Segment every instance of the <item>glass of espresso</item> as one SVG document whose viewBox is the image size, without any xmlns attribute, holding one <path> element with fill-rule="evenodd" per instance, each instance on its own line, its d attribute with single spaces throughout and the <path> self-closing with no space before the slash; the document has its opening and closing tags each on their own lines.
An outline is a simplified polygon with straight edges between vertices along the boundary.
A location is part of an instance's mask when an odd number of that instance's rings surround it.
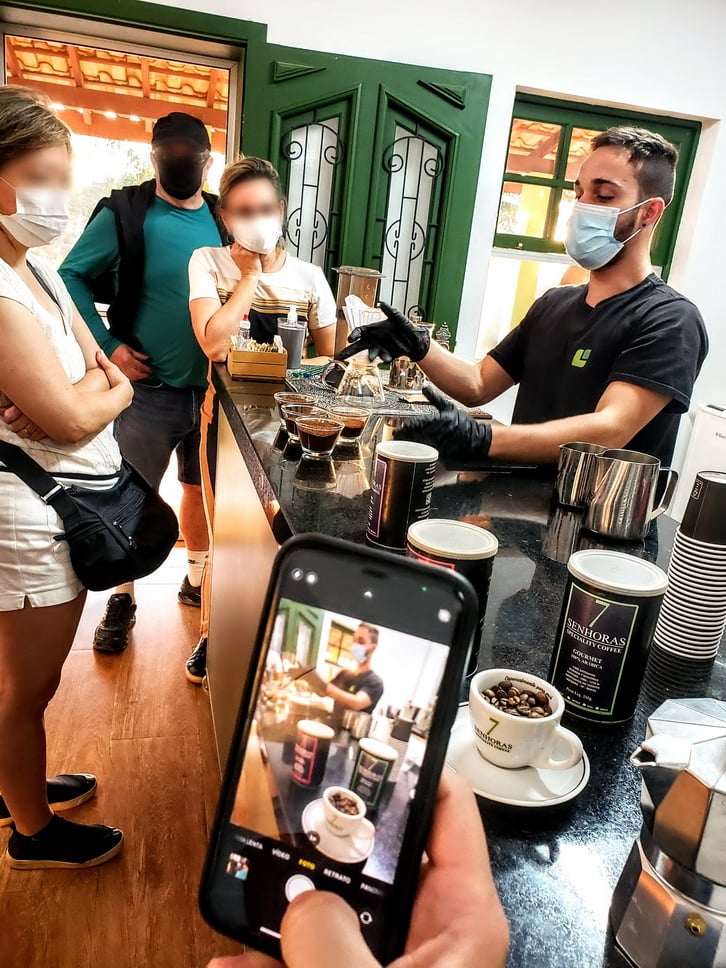
<svg viewBox="0 0 726 968">
<path fill-rule="evenodd" d="M 371 412 L 363 408 L 348 406 L 330 407 L 329 412 L 332 418 L 342 423 L 343 427 L 340 437 L 339 444 L 353 445 L 357 444 L 371 416 Z"/>
<path fill-rule="evenodd" d="M 280 392 L 274 394 L 274 399 L 277 404 L 279 413 L 281 426 L 285 429 L 285 421 L 283 411 L 283 406 L 296 405 L 303 405 L 305 404 L 313 406 L 317 403 L 314 395 L 286 391 Z"/>
<path fill-rule="evenodd" d="M 344 426 L 342 422 L 327 416 L 307 415 L 297 418 L 297 430 L 304 458 L 320 460 L 329 458 L 333 451 Z"/>
<path fill-rule="evenodd" d="M 282 409 L 285 426 L 291 441 L 298 442 L 299 438 L 297 424 L 298 419 L 306 416 L 327 417 L 326 411 L 312 404 L 292 404 L 290 405 L 283 405 Z"/>
</svg>

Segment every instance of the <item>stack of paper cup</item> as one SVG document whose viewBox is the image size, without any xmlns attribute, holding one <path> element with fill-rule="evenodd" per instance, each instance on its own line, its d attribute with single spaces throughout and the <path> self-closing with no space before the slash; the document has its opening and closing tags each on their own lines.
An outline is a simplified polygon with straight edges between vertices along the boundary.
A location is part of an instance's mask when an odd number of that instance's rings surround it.
<svg viewBox="0 0 726 968">
<path fill-rule="evenodd" d="M 681 525 L 676 534 L 668 574 L 669 582 L 654 635 L 654 644 L 658 648 L 673 655 L 697 661 L 710 660 L 717 655 L 726 624 L 726 474 L 718 472 L 699 472 Z"/>
</svg>

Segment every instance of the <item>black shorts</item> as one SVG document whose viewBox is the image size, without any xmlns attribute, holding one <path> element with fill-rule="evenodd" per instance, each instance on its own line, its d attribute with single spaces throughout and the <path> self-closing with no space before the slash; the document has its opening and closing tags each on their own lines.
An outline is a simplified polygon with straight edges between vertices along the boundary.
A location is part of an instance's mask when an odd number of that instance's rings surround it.
<svg viewBox="0 0 726 968">
<path fill-rule="evenodd" d="M 179 481 L 184 484 L 201 485 L 201 476 L 199 459 L 200 437 L 200 412 L 206 389 L 199 387 L 177 388 L 164 384 L 153 385 L 137 381 L 133 383 L 134 397 L 131 406 L 121 413 L 115 423 L 115 435 L 123 455 L 157 490 L 168 466 L 172 453 L 176 452 Z"/>
</svg>

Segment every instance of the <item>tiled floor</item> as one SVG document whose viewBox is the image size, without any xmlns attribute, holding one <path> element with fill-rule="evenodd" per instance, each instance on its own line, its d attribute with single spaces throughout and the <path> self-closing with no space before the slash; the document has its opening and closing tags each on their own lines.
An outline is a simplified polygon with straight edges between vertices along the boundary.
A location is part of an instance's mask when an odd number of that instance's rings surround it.
<svg viewBox="0 0 726 968">
<path fill-rule="evenodd" d="M 163 569 L 138 584 L 138 619 L 130 649 L 118 656 L 103 656 L 91 651 L 92 633 L 106 603 L 106 594 L 91 594 L 76 639 L 65 668 L 62 684 L 47 714 L 49 772 L 90 771 L 99 776 L 99 796 L 66 816 L 72 819 L 111 823 L 125 830 L 125 847 L 118 858 L 106 865 L 80 872 L 60 871 L 14 872 L 0 862 L 0 968 L 186 968 L 204 966 L 212 955 L 237 952 L 241 948 L 210 931 L 198 913 L 196 892 L 219 781 L 207 695 L 189 684 L 183 676 L 183 663 L 197 639 L 198 610 L 177 604 L 176 594 L 185 570 L 184 548 L 176 548 Z M 8 836 L 0 832 L 0 850 Z"/>
</svg>

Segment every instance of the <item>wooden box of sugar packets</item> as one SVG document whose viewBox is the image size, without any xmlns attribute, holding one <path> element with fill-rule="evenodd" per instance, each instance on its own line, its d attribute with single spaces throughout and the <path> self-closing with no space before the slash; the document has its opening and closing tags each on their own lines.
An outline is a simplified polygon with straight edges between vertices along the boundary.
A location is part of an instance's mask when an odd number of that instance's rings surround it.
<svg viewBox="0 0 726 968">
<path fill-rule="evenodd" d="M 234 341 L 230 339 L 230 345 L 227 356 L 227 370 L 234 379 L 279 382 L 284 382 L 286 377 L 288 355 L 285 349 L 277 349 L 272 351 L 251 349 L 240 350 L 236 349 Z"/>
</svg>

